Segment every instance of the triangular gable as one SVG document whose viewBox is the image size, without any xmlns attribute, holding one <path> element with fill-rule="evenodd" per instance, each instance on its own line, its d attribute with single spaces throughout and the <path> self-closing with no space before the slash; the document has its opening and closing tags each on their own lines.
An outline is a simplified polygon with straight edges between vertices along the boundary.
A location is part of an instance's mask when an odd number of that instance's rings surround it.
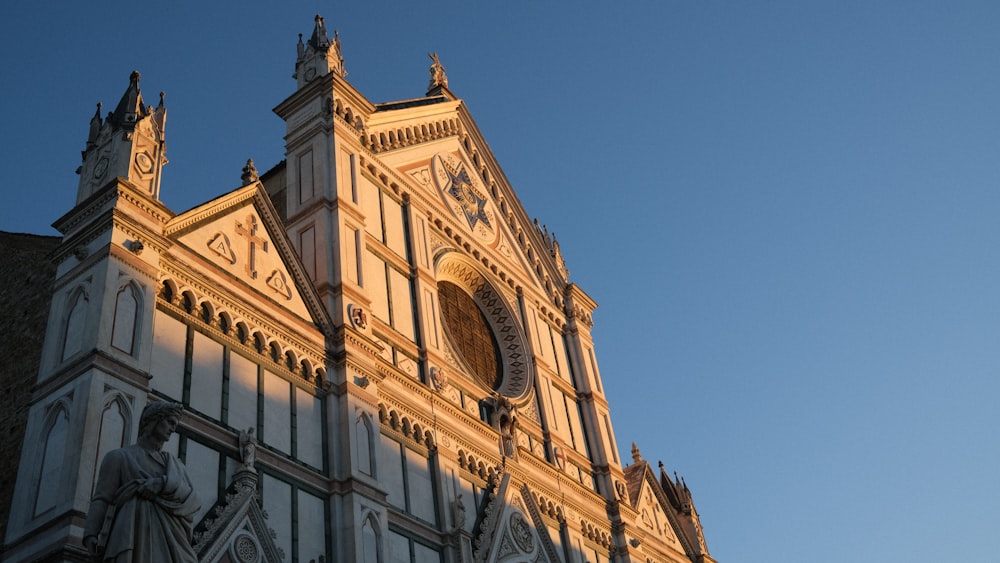
<svg viewBox="0 0 1000 563">
<path fill-rule="evenodd" d="M 521 251 L 498 203 L 482 180 L 464 149 L 455 141 L 453 146 L 430 155 L 401 165 L 397 169 L 400 175 L 411 180 L 429 200 L 438 203 L 438 207 L 445 210 L 466 236 L 495 251 L 495 255 L 507 261 L 511 267 L 527 273 L 537 284 L 541 285 L 535 270 Z"/>
<path fill-rule="evenodd" d="M 636 499 L 634 499 L 633 506 L 638 514 L 637 525 L 642 529 L 658 538 L 665 543 L 680 551 L 684 551 L 670 518 L 671 510 L 658 485 L 647 465 L 647 469 L 643 474 Z"/>
<path fill-rule="evenodd" d="M 246 561 L 254 561 L 264 563 L 280 563 L 287 559 L 281 549 L 276 546 L 273 539 L 274 532 L 266 525 L 266 516 L 260 506 L 257 497 L 257 474 L 255 470 L 244 468 L 235 475 L 223 499 L 216 503 L 196 529 L 194 536 L 194 548 L 200 563 L 234 563 Z"/>
<path fill-rule="evenodd" d="M 232 279 L 247 286 L 259 296 L 289 311 L 300 318 L 320 326 L 330 326 L 330 321 L 313 288 L 262 185 L 253 183 L 177 216 L 165 226 L 165 235 L 226 273 Z"/>
<path fill-rule="evenodd" d="M 485 509 L 485 515 L 480 525 L 480 532 L 475 544 L 474 560 L 495 563 L 558 563 L 560 560 L 543 522 L 537 517 L 538 511 L 531 509 L 532 500 L 526 488 L 519 491 L 510 484 L 510 475 L 504 472 Z"/>
</svg>

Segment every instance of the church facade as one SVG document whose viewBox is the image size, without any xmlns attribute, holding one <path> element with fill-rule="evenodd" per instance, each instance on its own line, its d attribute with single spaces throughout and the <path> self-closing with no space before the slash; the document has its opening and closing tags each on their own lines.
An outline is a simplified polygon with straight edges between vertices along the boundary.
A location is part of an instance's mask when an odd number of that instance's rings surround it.
<svg viewBox="0 0 1000 563">
<path fill-rule="evenodd" d="M 166 107 L 145 104 L 136 72 L 115 109 L 93 115 L 81 165 L 76 205 L 54 224 L 64 237 L 50 255 L 56 269 L 40 365 L 25 411 L 25 429 L 4 541 L 5 561 L 85 561 L 81 532 L 103 454 L 136 440 L 139 413 L 151 399 L 181 402 L 186 414 L 167 448 L 184 462 L 202 502 L 193 541 L 201 562 L 315 561 L 400 562 L 712 562 L 687 485 L 648 464 L 633 444 L 631 460 L 621 460 L 591 335 L 596 304 L 569 276 L 555 238 L 528 217 L 463 102 L 450 92 L 444 67 L 434 54 L 425 98 L 374 104 L 347 82 L 340 45 L 318 15 L 310 38 L 297 44 L 296 90 L 274 110 L 286 123 L 286 160 L 261 175 L 248 160 L 241 187 L 179 214 L 159 202 L 165 154 Z"/>
</svg>

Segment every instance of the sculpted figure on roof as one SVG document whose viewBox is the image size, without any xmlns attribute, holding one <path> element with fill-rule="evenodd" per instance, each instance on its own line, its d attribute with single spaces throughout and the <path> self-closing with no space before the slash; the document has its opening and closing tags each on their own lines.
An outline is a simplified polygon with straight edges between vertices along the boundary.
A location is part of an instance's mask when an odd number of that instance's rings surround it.
<svg viewBox="0 0 1000 563">
<path fill-rule="evenodd" d="M 441 63 L 436 53 L 427 53 L 433 62 L 429 69 L 430 77 L 431 75 L 430 83 L 428 88 L 429 90 L 439 86 L 448 87 L 448 80 L 446 75 L 444 66 Z"/>
</svg>

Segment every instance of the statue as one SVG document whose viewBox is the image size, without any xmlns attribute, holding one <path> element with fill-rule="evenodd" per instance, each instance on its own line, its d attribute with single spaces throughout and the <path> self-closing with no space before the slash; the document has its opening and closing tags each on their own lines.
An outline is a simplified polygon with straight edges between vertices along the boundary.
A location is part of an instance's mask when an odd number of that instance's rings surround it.
<svg viewBox="0 0 1000 563">
<path fill-rule="evenodd" d="M 517 408 L 505 397 L 498 397 L 495 402 L 496 408 L 494 415 L 498 430 L 500 435 L 501 445 L 500 452 L 503 457 L 516 457 L 516 438 L 515 433 L 518 423 Z"/>
<path fill-rule="evenodd" d="M 463 494 L 459 493 L 455 499 L 453 505 L 453 514 L 455 530 L 464 529 L 466 522 L 466 510 L 463 499 Z"/>
<path fill-rule="evenodd" d="M 257 441 L 254 434 L 255 430 L 252 426 L 246 430 L 240 433 L 239 438 L 240 453 L 243 467 L 254 471 Z"/>
<path fill-rule="evenodd" d="M 438 86 L 448 87 L 448 81 L 444 67 L 441 63 L 436 53 L 427 53 L 433 62 L 429 69 L 430 77 L 431 77 L 428 89 L 431 90 Z"/>
<path fill-rule="evenodd" d="M 140 419 L 138 440 L 136 444 L 111 451 L 103 458 L 85 527 L 83 543 L 96 560 L 123 563 L 153 562 L 196 563 L 197 559 L 191 544 L 193 519 L 200 506 L 184 466 L 170 453 L 160 450 L 176 429 L 183 407 L 179 403 L 151 402 L 144 409 Z"/>
</svg>

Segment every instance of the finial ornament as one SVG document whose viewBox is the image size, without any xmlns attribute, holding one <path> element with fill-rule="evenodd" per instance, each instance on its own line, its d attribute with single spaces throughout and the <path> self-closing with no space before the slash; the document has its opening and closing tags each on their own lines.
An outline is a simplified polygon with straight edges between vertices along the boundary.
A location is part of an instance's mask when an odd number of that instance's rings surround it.
<svg viewBox="0 0 1000 563">
<path fill-rule="evenodd" d="M 429 69 L 430 77 L 430 80 L 428 91 L 440 86 L 447 88 L 448 86 L 448 81 L 445 70 L 436 53 L 427 53 L 433 62 Z"/>
<path fill-rule="evenodd" d="M 346 77 L 338 32 L 335 29 L 333 41 L 328 37 L 324 18 L 318 14 L 314 17 L 315 23 L 313 31 L 309 39 L 304 44 L 300 33 L 297 45 L 296 69 L 293 77 L 297 79 L 300 88 L 310 82 L 331 72 L 341 77 Z"/>
<path fill-rule="evenodd" d="M 635 442 L 632 442 L 631 449 L 632 458 L 635 463 L 642 461 L 642 457 L 639 449 Z"/>
<path fill-rule="evenodd" d="M 248 158 L 246 165 L 243 168 L 241 178 L 244 186 L 259 181 L 259 175 L 252 158 Z"/>
</svg>

